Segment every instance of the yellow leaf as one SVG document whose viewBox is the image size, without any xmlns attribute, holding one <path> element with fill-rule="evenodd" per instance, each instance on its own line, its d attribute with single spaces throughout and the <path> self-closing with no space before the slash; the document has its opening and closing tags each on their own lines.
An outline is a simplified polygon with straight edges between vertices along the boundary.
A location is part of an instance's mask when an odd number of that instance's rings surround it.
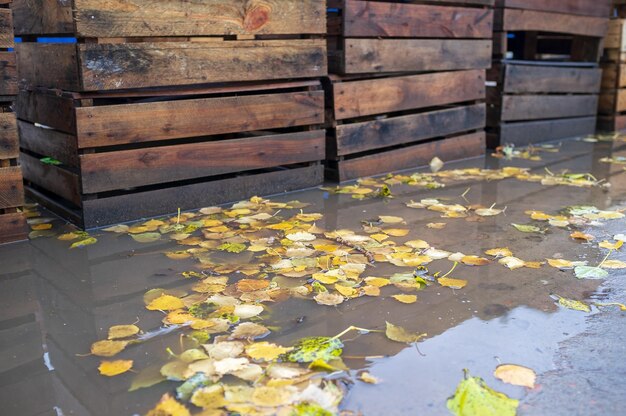
<svg viewBox="0 0 626 416">
<path fill-rule="evenodd" d="M 492 249 L 485 251 L 485 254 L 496 257 L 509 257 L 513 255 L 513 254 L 510 249 L 506 248 L 494 248 L 496 249 Z"/>
<path fill-rule="evenodd" d="M 393 298 L 402 303 L 408 304 L 412 304 L 416 302 L 417 300 L 417 296 L 413 295 L 409 295 L 401 294 L 400 295 L 396 295 L 392 296 Z"/>
<path fill-rule="evenodd" d="M 498 365 L 494 373 L 494 376 L 506 383 L 514 385 L 526 387 L 531 389 L 535 387 L 536 375 L 532 369 L 518 365 L 508 364 Z"/>
<path fill-rule="evenodd" d="M 487 259 L 476 256 L 464 256 L 461 260 L 461 262 L 467 265 L 477 266 L 481 266 L 486 265 L 492 263 Z"/>
<path fill-rule="evenodd" d="M 362 288 L 362 290 L 364 295 L 374 297 L 380 296 L 381 290 L 380 292 L 380 287 L 372 285 L 367 285 Z"/>
<path fill-rule="evenodd" d="M 389 279 L 376 277 L 368 277 L 364 279 L 367 284 L 379 287 L 384 287 L 390 284 L 391 283 Z"/>
<path fill-rule="evenodd" d="M 465 287 L 468 283 L 466 280 L 447 278 L 442 277 L 438 279 L 438 283 L 444 287 L 448 287 L 454 289 L 461 289 Z"/>
<path fill-rule="evenodd" d="M 606 260 L 606 261 L 602 263 L 601 267 L 603 268 L 614 269 L 622 269 L 626 268 L 626 263 L 622 261 L 616 260 Z"/>
<path fill-rule="evenodd" d="M 122 338 L 126 338 L 137 334 L 141 330 L 137 326 L 133 325 L 117 325 L 109 328 L 108 337 L 109 340 L 119 339 Z"/>
<path fill-rule="evenodd" d="M 269 407 L 276 407 L 285 405 L 290 403 L 294 394 L 294 390 L 297 391 L 292 387 L 270 387 L 262 386 L 254 389 L 252 396 L 252 402 L 258 406 Z"/>
<path fill-rule="evenodd" d="M 385 232 L 383 233 L 396 237 L 401 237 L 405 236 L 409 234 L 409 230 L 405 229 L 387 229 L 382 231 Z"/>
<path fill-rule="evenodd" d="M 72 232 L 64 234 L 63 234 L 57 237 L 58 240 L 63 241 L 69 241 L 74 240 L 83 236 L 83 235 Z"/>
<path fill-rule="evenodd" d="M 404 244 L 409 247 L 416 249 L 426 249 L 430 248 L 430 244 L 423 240 L 412 240 L 405 243 Z"/>
<path fill-rule="evenodd" d="M 349 298 L 356 297 L 354 296 L 358 295 L 358 291 L 356 289 L 349 287 L 337 284 L 334 285 L 335 290 L 341 294 L 342 295 Z"/>
<path fill-rule="evenodd" d="M 193 404 L 204 409 L 213 409 L 217 408 L 222 407 L 227 404 L 227 403 L 224 397 L 224 390 L 223 386 L 219 384 L 209 386 L 200 388 L 195 391 L 192 396 L 190 401 Z"/>
<path fill-rule="evenodd" d="M 331 245 L 329 244 L 327 245 L 315 245 L 313 246 L 315 250 L 322 251 L 322 252 L 331 253 L 339 249 L 339 246 L 335 245 Z"/>
<path fill-rule="evenodd" d="M 178 251 L 176 252 L 166 252 L 165 255 L 166 256 L 170 259 L 175 260 L 180 260 L 187 259 L 191 257 L 191 254 L 185 251 Z"/>
<path fill-rule="evenodd" d="M 280 222 L 282 223 L 273 224 L 266 227 L 266 228 L 274 230 L 280 230 L 285 231 L 290 230 L 294 228 L 294 225 L 290 223 L 286 222 Z"/>
<path fill-rule="evenodd" d="M 191 416 L 191 414 L 185 406 L 178 402 L 168 394 L 165 394 L 155 408 L 148 412 L 145 416 Z"/>
<path fill-rule="evenodd" d="M 237 290 L 241 292 L 247 293 L 248 292 L 252 292 L 265 289 L 270 286 L 270 282 L 266 280 L 243 279 L 236 283 Z"/>
<path fill-rule="evenodd" d="M 410 333 L 402 327 L 394 325 L 386 321 L 386 329 L 385 334 L 390 340 L 403 343 L 411 343 L 416 342 L 427 336 L 427 334 L 416 334 Z"/>
<path fill-rule="evenodd" d="M 574 262 L 566 260 L 560 259 L 547 259 L 548 264 L 552 267 L 553 267 L 561 269 L 566 269 L 575 267 L 575 266 Z"/>
<path fill-rule="evenodd" d="M 334 306 L 343 303 L 345 299 L 342 295 L 336 294 L 332 294 L 328 292 L 322 292 L 315 296 L 314 298 L 317 303 L 321 305 L 330 306 Z"/>
<path fill-rule="evenodd" d="M 247 346 L 245 350 L 247 355 L 251 358 L 255 360 L 264 361 L 274 361 L 280 356 L 292 350 L 294 348 L 289 348 L 266 342 L 259 342 Z"/>
<path fill-rule="evenodd" d="M 371 193 L 375 191 L 369 188 L 354 188 L 350 193 L 358 195 L 366 195 Z"/>
<path fill-rule="evenodd" d="M 525 263 L 525 267 L 535 269 L 539 269 L 546 263 L 544 262 L 538 262 L 526 261 Z"/>
<path fill-rule="evenodd" d="M 522 260 L 518 258 L 512 256 L 508 256 L 503 258 L 499 260 L 499 263 L 503 265 L 512 270 L 514 270 L 525 266 L 526 263 Z"/>
<path fill-rule="evenodd" d="M 169 295 L 164 294 L 159 297 L 155 299 L 146 306 L 147 310 L 158 310 L 167 311 L 179 309 L 184 308 L 184 304 L 182 300 L 176 297 Z"/>
<path fill-rule="evenodd" d="M 530 211 L 530 215 L 531 219 L 539 221 L 547 221 L 553 219 L 554 217 L 543 212 L 539 211 Z"/>
<path fill-rule="evenodd" d="M 388 235 L 384 234 L 374 234 L 369 236 L 377 242 L 381 242 L 386 240 L 390 237 Z"/>
<path fill-rule="evenodd" d="M 98 368 L 101 375 L 108 376 L 110 377 L 122 374 L 128 371 L 132 368 L 133 364 L 133 360 L 117 360 L 115 361 L 103 361 Z"/>
<path fill-rule="evenodd" d="M 394 216 L 379 216 L 379 220 L 383 223 L 388 224 L 396 224 L 403 223 L 404 219 L 400 217 Z"/>
<path fill-rule="evenodd" d="M 31 229 L 37 231 L 48 230 L 52 229 L 52 224 L 47 223 L 43 223 L 41 224 L 35 224 L 31 226 Z"/>
<path fill-rule="evenodd" d="M 570 234 L 570 236 L 571 238 L 576 239 L 587 241 L 591 241 L 595 239 L 595 237 L 589 234 L 584 233 L 579 231 L 577 231 Z"/>
<path fill-rule="evenodd" d="M 612 243 L 606 240 L 600 243 L 599 242 L 599 247 L 611 250 L 619 250 L 622 246 L 624 242 L 622 241 L 617 241 L 616 243 Z"/>
<path fill-rule="evenodd" d="M 371 384 L 377 384 L 379 383 L 379 379 L 373 376 L 368 372 L 364 372 L 360 374 L 360 380 L 366 383 Z"/>
<path fill-rule="evenodd" d="M 411 267 L 416 267 L 420 266 L 424 264 L 428 264 L 434 260 L 430 257 L 425 255 L 418 255 L 420 256 L 415 256 L 403 258 L 403 263 Z"/>
<path fill-rule="evenodd" d="M 105 357 L 111 357 L 117 354 L 125 349 L 129 342 L 127 341 L 105 340 L 93 343 L 91 347 L 91 352 L 93 355 Z"/>
<path fill-rule="evenodd" d="M 307 242 L 316 240 L 317 237 L 313 234 L 306 232 L 296 232 L 298 233 L 287 234 L 286 237 L 288 240 L 296 242 Z"/>
<path fill-rule="evenodd" d="M 445 223 L 431 223 L 427 224 L 427 227 L 431 229 L 441 229 L 445 228 L 447 224 Z"/>
</svg>

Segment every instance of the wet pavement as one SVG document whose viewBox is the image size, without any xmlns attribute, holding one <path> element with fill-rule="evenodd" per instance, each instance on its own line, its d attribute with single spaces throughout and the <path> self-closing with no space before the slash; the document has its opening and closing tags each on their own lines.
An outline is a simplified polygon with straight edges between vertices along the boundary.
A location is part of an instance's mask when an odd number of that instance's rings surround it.
<svg viewBox="0 0 626 416">
<path fill-rule="evenodd" d="M 415 293 L 418 302 L 404 305 L 391 297 L 400 291 L 384 286 L 380 296 L 351 299 L 337 306 L 322 306 L 309 299 L 292 298 L 267 303 L 268 312 L 262 323 L 273 331 L 263 340 L 287 346 L 306 336 L 334 336 L 352 325 L 380 331 L 388 320 L 414 333 L 428 333 L 427 338 L 411 346 L 391 341 L 379 333 L 345 336 L 344 361 L 349 368 L 346 395 L 339 409 L 365 415 L 447 415 L 446 402 L 463 376 L 463 368 L 482 378 L 493 388 L 521 401 L 518 414 L 539 415 L 626 414 L 626 390 L 620 384 L 626 371 L 624 365 L 626 314 L 615 307 L 595 308 L 589 314 L 560 307 L 549 297 L 552 293 L 568 298 L 601 303 L 626 301 L 626 275 L 623 270 L 611 270 L 606 280 L 578 280 L 571 271 L 550 267 L 509 269 L 495 262 L 484 267 L 458 266 L 452 277 L 469 281 L 463 290 L 432 286 Z M 194 259 L 171 259 L 162 254 L 182 249 L 176 241 L 165 239 L 142 245 L 126 235 L 93 230 L 98 243 L 79 249 L 69 249 L 70 242 L 43 236 L 24 243 L 0 247 L 0 415 L 144 415 L 166 393 L 173 392 L 180 383 L 168 381 L 129 393 L 133 380 L 151 370 L 157 371 L 169 359 L 167 349 L 179 350 L 180 333 L 165 334 L 129 348 L 120 355 L 134 361 L 133 371 L 109 379 L 98 374 L 99 357 L 88 356 L 92 343 L 105 338 L 111 325 L 136 323 L 145 332 L 160 330 L 163 313 L 145 310 L 144 295 L 149 289 L 162 288 L 172 293 L 189 293 L 193 284 L 181 274 L 198 268 Z M 608 250 L 599 249 L 596 243 L 626 231 L 624 219 L 611 220 L 583 230 L 597 236 L 595 243 L 576 242 L 568 236 L 572 230 L 551 227 L 545 234 L 518 232 L 510 223 L 529 224 L 528 209 L 554 214 L 569 205 L 592 205 L 602 210 L 626 209 L 626 165 L 600 162 L 600 158 L 626 156 L 626 143 L 566 141 L 557 152 L 540 152 L 541 161 L 482 158 L 445 165 L 444 170 L 465 168 L 498 169 L 506 166 L 527 167 L 540 174 L 564 171 L 590 173 L 598 180 L 605 179 L 611 187 L 550 186 L 515 179 L 450 182 L 438 190 L 400 185 L 392 187 L 393 198 L 368 198 L 360 200 L 317 189 L 270 198 L 276 202 L 298 201 L 309 204 L 303 212 L 324 214 L 315 225 L 327 231 L 347 229 L 363 233 L 362 224 L 382 216 L 402 216 L 411 234 L 393 241 L 423 240 L 440 249 L 480 256 L 492 248 L 509 247 L 519 258 L 530 261 L 560 258 L 599 264 Z M 506 207 L 504 214 L 483 218 L 441 218 L 440 212 L 406 207 L 406 203 L 432 197 L 450 203 Z M 540 375 L 533 390 L 506 384 L 493 377 L 494 368 L 504 362 L 530 367 Z M 394 265 L 377 263 L 367 269 L 367 276 L 388 277 L 398 271 Z M 427 266 L 430 273 L 446 273 L 452 265 L 448 259 L 435 260 Z M 376 385 L 361 382 L 355 377 L 364 368 L 381 381 Z M 48 233 L 56 235 L 73 230 L 57 219 Z M 235 260 L 254 263 L 253 253 L 243 252 Z M 431 223 L 447 223 L 444 229 L 428 228 Z M 610 259 L 626 260 L 626 256 L 618 251 Z M 234 261 L 226 255 L 213 261 Z"/>
</svg>

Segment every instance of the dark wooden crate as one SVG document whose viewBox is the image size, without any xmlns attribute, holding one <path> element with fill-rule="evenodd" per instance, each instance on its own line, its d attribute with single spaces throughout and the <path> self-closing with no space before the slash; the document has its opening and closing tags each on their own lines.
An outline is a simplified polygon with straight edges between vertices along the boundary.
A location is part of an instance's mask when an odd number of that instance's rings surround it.
<svg viewBox="0 0 626 416">
<path fill-rule="evenodd" d="M 488 144 L 491 148 L 506 144 L 521 146 L 534 143 L 590 134 L 594 133 L 601 79 L 601 70 L 593 64 L 560 63 L 517 61 L 502 61 L 489 71 L 488 104 L 489 108 L 487 121 L 489 136 Z"/>
<path fill-rule="evenodd" d="M 95 0 L 42 1 L 18 0 L 14 4 L 16 33 L 26 40 L 17 46 L 22 86 L 56 88 L 71 91 L 95 91 L 226 82 L 237 82 L 319 77 L 327 73 L 326 44 L 322 37 L 326 29 L 326 0 L 255 0 L 251 1 L 199 0 L 192 2 L 175 2 L 168 0 L 121 0 L 114 2 Z M 77 38 L 77 44 L 42 44 L 33 42 L 38 36 L 63 36 Z"/>
<path fill-rule="evenodd" d="M 455 70 L 488 68 L 490 63 L 493 15 L 493 0 L 480 1 L 444 1 L 426 2 L 343 0 L 329 1 L 329 66 L 331 74 L 359 74 Z"/>
<path fill-rule="evenodd" d="M 377 174 L 414 167 L 427 163 L 435 156 L 448 160 L 476 156 L 484 153 L 484 134 L 477 133 L 485 128 L 485 70 L 469 70 L 383 77 L 331 76 L 327 84 L 327 118 L 330 122 L 327 146 L 327 177 L 332 180 L 344 181 Z"/>
<path fill-rule="evenodd" d="M 270 194 L 313 186 L 323 182 L 321 163 L 325 154 L 324 93 L 318 81 L 241 84 L 218 87 L 126 91 L 114 93 L 75 93 L 52 90 L 22 91 L 18 97 L 18 127 L 21 136 L 22 164 L 29 194 L 74 223 L 89 228 L 146 217 L 236 200 L 259 194 Z M 56 166 L 40 162 L 43 157 L 51 157 L 62 163 Z"/>
</svg>

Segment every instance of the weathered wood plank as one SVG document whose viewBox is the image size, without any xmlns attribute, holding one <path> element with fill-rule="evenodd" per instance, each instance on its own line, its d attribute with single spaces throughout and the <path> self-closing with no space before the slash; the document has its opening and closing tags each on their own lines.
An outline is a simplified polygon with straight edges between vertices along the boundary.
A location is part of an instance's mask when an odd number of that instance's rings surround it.
<svg viewBox="0 0 626 416">
<path fill-rule="evenodd" d="M 18 119 L 51 127 L 70 134 L 75 134 L 76 128 L 76 124 L 73 100 L 55 95 L 39 93 L 32 91 L 21 90 L 18 95 L 16 101 L 16 112 Z"/>
<path fill-rule="evenodd" d="M 319 124 L 324 122 L 324 91 L 299 92 L 215 98 L 169 101 L 149 103 L 76 108 L 78 147 L 83 148 L 191 137 Z"/>
<path fill-rule="evenodd" d="M 345 39 L 344 61 L 343 70 L 345 74 L 434 71 L 472 69 L 486 69 L 491 65 L 492 45 L 490 40 L 422 39 L 351 39 Z"/>
<path fill-rule="evenodd" d="M 526 146 L 530 144 L 588 135 L 594 134 L 596 125 L 596 117 L 583 117 L 581 118 L 571 118 L 556 120 L 536 121 L 505 124 L 501 125 L 500 130 L 500 144 L 512 144 L 516 146 Z"/>
<path fill-rule="evenodd" d="M 604 63 L 603 62 L 602 67 L 603 74 L 601 88 L 604 89 L 611 89 L 622 88 L 626 87 L 626 64 Z"/>
<path fill-rule="evenodd" d="M 102 199 L 84 201 L 84 224 L 85 228 L 91 228 L 153 216 L 173 213 L 179 208 L 186 210 L 195 209 L 205 206 L 236 201 L 258 195 L 268 195 L 316 186 L 323 182 L 323 169 L 321 165 L 314 165 L 303 168 L 283 170 L 233 178 L 229 179 L 163 189 Z"/>
<path fill-rule="evenodd" d="M 64 164 L 71 167 L 78 167 L 79 163 L 77 141 L 75 136 L 54 130 L 35 126 L 34 124 L 22 121 L 18 121 L 18 129 L 20 136 L 20 147 L 34 153 L 59 160 Z"/>
<path fill-rule="evenodd" d="M 168 0 L 74 0 L 77 35 L 86 37 L 187 36 L 262 34 L 284 35 L 289 34 L 324 34 L 326 29 L 326 0 L 196 0 L 192 2 L 180 2 Z"/>
<path fill-rule="evenodd" d="M 13 113 L 0 113 L 0 159 L 13 159 L 19 157 L 19 150 L 17 130 L 15 114 Z"/>
<path fill-rule="evenodd" d="M 626 131 L 626 115 L 615 115 L 613 116 L 598 116 L 598 120 L 597 125 L 598 130 L 604 132 L 622 132 Z"/>
<path fill-rule="evenodd" d="M 27 181 L 31 182 L 73 203 L 77 206 L 81 206 L 80 183 L 78 175 L 60 167 L 44 164 L 37 159 L 25 153 L 21 153 L 20 159 L 24 177 Z"/>
<path fill-rule="evenodd" d="M 609 19 L 609 25 L 607 34 L 604 39 L 604 49 L 617 49 L 621 51 L 626 51 L 626 31 L 624 31 L 624 25 L 626 24 L 626 20 L 622 19 Z"/>
<path fill-rule="evenodd" d="M 275 135 L 271 135 L 240 139 L 188 144 L 81 155 L 81 173 L 83 192 L 88 194 L 155 184 L 163 184 L 181 180 L 274 167 L 299 163 L 321 161 L 325 155 L 325 130 L 319 130 Z"/>
<path fill-rule="evenodd" d="M 590 16 L 602 17 L 606 18 L 610 17 L 612 10 L 612 0 L 600 0 L 591 2 L 587 0 L 496 0 L 496 7 L 503 7 L 519 9 L 533 10 Z"/>
<path fill-rule="evenodd" d="M 2 8 L 0 11 L 0 48 L 13 48 L 14 46 L 13 23 L 12 14 L 10 9 Z"/>
<path fill-rule="evenodd" d="M 478 132 L 473 134 L 459 136 L 398 149 L 368 156 L 340 161 L 338 167 L 338 180 L 342 182 L 362 177 L 382 174 L 392 171 L 414 168 L 426 165 L 432 160 L 433 156 L 437 156 L 446 161 L 468 158 L 483 155 L 485 151 L 485 132 Z"/>
<path fill-rule="evenodd" d="M 66 35 L 71 35 L 74 31 L 74 24 L 72 14 L 72 5 L 71 1 L 48 0 L 13 0 L 12 7 L 14 18 L 15 31 L 16 35 L 42 34 L 55 35 L 59 34 Z"/>
<path fill-rule="evenodd" d="M 597 93 L 600 87 L 602 72 L 599 68 L 582 68 L 550 66 L 539 66 L 507 64 L 505 70 L 505 77 L 502 91 L 506 93 Z"/>
<path fill-rule="evenodd" d="M 12 208 L 24 206 L 24 195 L 21 167 L 13 166 L 9 167 L 0 168 L 0 208 Z"/>
<path fill-rule="evenodd" d="M 18 81 L 16 59 L 16 52 L 0 51 L 0 96 L 6 96 L 17 95 L 18 91 Z"/>
<path fill-rule="evenodd" d="M 378 114 L 430 107 L 460 102 L 483 99 L 485 95 L 485 70 L 472 70 L 468 71 L 449 72 L 375 79 L 333 83 L 334 116 L 336 120 L 340 120 Z"/>
<path fill-rule="evenodd" d="M 24 84 L 26 88 L 41 86 L 62 89 L 70 91 L 78 91 L 81 87 L 80 76 L 78 72 L 77 46 L 73 44 L 55 44 L 33 43 L 26 42 L 16 44 L 17 64 L 20 68 L 19 75 L 19 82 Z"/>
<path fill-rule="evenodd" d="M 508 121 L 531 120 L 543 119 L 573 117 L 587 116 L 596 114 L 598 106 L 598 95 L 568 95 L 564 96 L 556 95 L 506 95 L 502 97 L 501 114 L 501 121 Z"/>
<path fill-rule="evenodd" d="M 611 115 L 617 113 L 626 112 L 626 89 L 620 89 L 618 90 L 604 91 L 600 94 L 599 109 L 599 113 L 602 114 Z"/>
<path fill-rule="evenodd" d="M 484 128 L 485 124 L 486 110 L 485 103 L 473 105 L 390 118 L 360 123 L 341 125 L 336 127 L 337 154 L 332 156 L 342 156 L 360 152 L 409 143 L 414 143 L 433 138 L 446 136 L 472 130 Z"/>
<path fill-rule="evenodd" d="M 391 37 L 436 38 L 491 38 L 493 27 L 493 11 L 488 9 L 435 6 L 431 5 L 375 2 L 376 1 L 346 0 L 343 11 L 344 21 L 343 35 L 347 37 Z"/>
<path fill-rule="evenodd" d="M 599 17 L 578 16 L 574 15 L 551 13 L 531 10 L 507 9 L 496 9 L 494 27 L 496 31 L 533 31 L 559 33 L 595 37 L 601 38 L 605 36 L 608 30 L 608 19 Z"/>
<path fill-rule="evenodd" d="M 10 214 L 6 214 L 0 215 L 0 244 L 2 244 L 26 240 L 28 233 L 26 225 L 26 219 L 23 213 L 14 213 Z"/>
</svg>

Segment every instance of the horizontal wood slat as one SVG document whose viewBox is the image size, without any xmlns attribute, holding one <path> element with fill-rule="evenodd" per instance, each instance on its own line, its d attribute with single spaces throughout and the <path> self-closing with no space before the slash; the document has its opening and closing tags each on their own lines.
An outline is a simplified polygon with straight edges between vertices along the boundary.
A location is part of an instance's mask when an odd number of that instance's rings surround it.
<svg viewBox="0 0 626 416">
<path fill-rule="evenodd" d="M 596 17 L 580 16 L 545 12 L 530 10 L 507 9 L 497 9 L 495 16 L 495 21 L 494 26 L 496 31 L 533 31 L 559 33 L 603 38 L 608 30 L 608 18 Z"/>
<path fill-rule="evenodd" d="M 78 150 L 76 136 L 54 130 L 36 126 L 30 123 L 22 121 L 18 121 L 18 128 L 20 135 L 20 147 L 34 153 L 44 156 L 53 158 L 70 167 L 79 167 Z"/>
<path fill-rule="evenodd" d="M 27 233 L 26 219 L 23 213 L 12 213 L 10 214 L 6 214 L 0 215 L 0 244 L 3 244 L 27 239 Z"/>
<path fill-rule="evenodd" d="M 0 159 L 16 159 L 19 155 L 19 150 L 16 118 L 14 113 L 0 113 Z"/>
<path fill-rule="evenodd" d="M 535 10 L 549 12 L 601 17 L 607 18 L 611 15 L 612 9 L 612 0 L 598 0 L 594 1 L 582 0 L 496 0 L 496 7 L 505 7 L 518 9 Z"/>
<path fill-rule="evenodd" d="M 562 118 L 595 115 L 598 107 L 598 95 L 568 95 L 564 96 L 556 95 L 513 95 L 502 97 L 501 116 L 501 121 L 535 120 L 539 119 Z"/>
<path fill-rule="evenodd" d="M 24 194 L 22 180 L 22 173 L 19 167 L 14 166 L 12 167 L 8 167 L 0 168 L 0 208 L 14 208 L 24 206 Z"/>
<path fill-rule="evenodd" d="M 25 153 L 21 153 L 20 160 L 25 180 L 26 180 L 54 193 L 78 206 L 82 203 L 80 192 L 80 181 L 78 175 L 59 167 L 42 163 L 39 159 L 33 157 Z"/>
<path fill-rule="evenodd" d="M 592 117 L 573 118 L 554 120 L 522 122 L 516 123 L 504 124 L 500 126 L 500 144 L 512 144 L 516 146 L 525 146 L 536 143 L 589 135 L 595 133 L 596 121 L 596 116 Z"/>
<path fill-rule="evenodd" d="M 599 68 L 586 68 L 558 67 L 546 65 L 532 66 L 507 64 L 505 69 L 504 82 L 502 91 L 506 93 L 597 93 L 600 87 L 602 72 Z"/>
</svg>

